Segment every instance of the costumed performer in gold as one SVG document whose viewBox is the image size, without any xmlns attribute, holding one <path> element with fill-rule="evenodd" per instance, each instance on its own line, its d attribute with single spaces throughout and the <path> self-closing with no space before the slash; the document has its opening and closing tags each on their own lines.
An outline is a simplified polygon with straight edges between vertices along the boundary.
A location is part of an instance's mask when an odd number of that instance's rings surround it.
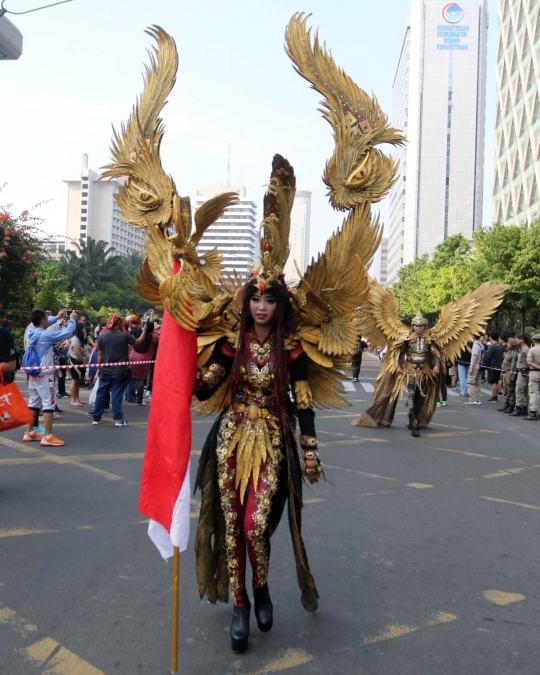
<svg viewBox="0 0 540 675">
<path fill-rule="evenodd" d="M 353 420 L 352 425 L 368 427 L 391 426 L 402 387 L 407 386 L 409 415 L 407 426 L 413 437 L 420 437 L 420 428 L 429 425 L 436 409 L 441 380 L 445 373 L 446 363 L 456 359 L 464 346 L 478 333 L 501 302 L 506 286 L 486 282 L 472 293 L 468 293 L 459 300 L 448 303 L 442 307 L 438 321 L 433 328 L 428 329 L 426 320 L 419 310 L 413 319 L 411 331 L 399 320 L 397 299 L 391 292 L 384 289 L 374 280 L 370 280 L 368 292 L 361 310 L 362 328 L 372 347 L 388 345 L 388 351 L 376 381 L 372 402 L 366 411 Z"/>
<path fill-rule="evenodd" d="M 377 218 L 371 217 L 371 204 L 385 198 L 395 179 L 396 164 L 376 147 L 381 143 L 402 144 L 403 136 L 390 126 L 376 99 L 367 95 L 342 71 L 306 27 L 307 16 L 293 16 L 286 31 L 286 50 L 297 70 L 323 97 L 323 114 L 334 130 L 335 150 L 323 173 L 332 207 L 347 213 L 341 228 L 330 237 L 323 253 L 313 260 L 295 287 L 288 287 L 283 272 L 289 253 L 290 216 L 295 194 L 295 173 L 287 160 L 276 154 L 265 198 L 260 240 L 261 263 L 245 279 L 224 273 L 221 252 L 216 248 L 199 257 L 197 246 L 207 228 L 238 200 L 234 193 L 219 194 L 192 213 L 190 200 L 179 196 L 172 178 L 163 171 L 159 151 L 164 129 L 159 114 L 175 81 L 178 58 L 173 38 L 157 26 L 148 31 L 158 42 L 145 76 L 145 88 L 127 124 L 113 140 L 113 159 L 104 176 L 130 176 L 116 198 L 124 218 L 146 231 L 145 256 L 138 278 L 138 291 L 151 305 L 165 309 L 182 328 L 197 333 L 199 367 L 195 388 L 201 414 L 219 415 L 201 453 L 197 482 L 202 494 L 196 546 L 198 592 L 212 603 L 228 600 L 230 587 L 234 606 L 230 633 L 232 650 L 242 654 L 248 647 L 250 606 L 245 579 L 247 558 L 252 566 L 256 621 L 263 632 L 272 628 L 273 612 L 268 585 L 270 541 L 286 505 L 303 607 L 310 612 L 317 610 L 318 595 L 301 536 L 302 482 L 317 483 L 322 471 L 315 432 L 314 409 L 349 406 L 343 394 L 343 370 L 355 352 L 362 328 L 356 319 L 368 287 L 367 270 L 383 234 Z M 295 432 L 299 424 L 301 460 Z"/>
</svg>

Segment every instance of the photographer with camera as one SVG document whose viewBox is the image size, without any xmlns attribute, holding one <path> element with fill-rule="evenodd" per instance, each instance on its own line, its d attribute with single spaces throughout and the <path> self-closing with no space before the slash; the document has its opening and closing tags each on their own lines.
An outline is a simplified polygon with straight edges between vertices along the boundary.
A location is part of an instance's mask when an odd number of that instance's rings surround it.
<svg viewBox="0 0 540 675">
<path fill-rule="evenodd" d="M 72 336 L 75 330 L 77 316 L 77 312 L 71 312 L 67 326 L 58 330 L 47 329 L 63 319 L 67 313 L 65 309 L 60 310 L 56 317 L 48 317 L 44 309 L 34 309 L 30 316 L 31 326 L 27 329 L 26 338 L 28 349 L 33 353 L 40 364 L 34 364 L 36 368 L 36 374 L 29 374 L 29 395 L 30 399 L 28 405 L 33 414 L 33 419 L 23 437 L 24 442 L 39 441 L 42 446 L 63 446 L 64 442 L 52 434 L 53 416 L 56 405 L 54 373 L 54 345 Z M 40 408 L 43 408 L 43 413 L 45 432 L 43 436 L 35 430 L 38 425 Z"/>
</svg>

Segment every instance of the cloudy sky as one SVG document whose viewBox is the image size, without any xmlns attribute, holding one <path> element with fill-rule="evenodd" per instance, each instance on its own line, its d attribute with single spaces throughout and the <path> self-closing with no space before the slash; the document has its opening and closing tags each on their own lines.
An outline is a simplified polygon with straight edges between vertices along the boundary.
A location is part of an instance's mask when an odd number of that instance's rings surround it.
<svg viewBox="0 0 540 675">
<path fill-rule="evenodd" d="M 0 63 L 2 143 L 0 153 L 0 185 L 7 183 L 0 194 L 0 205 L 12 204 L 15 213 L 42 201 L 51 200 L 34 211 L 46 219 L 47 232 L 66 234 L 67 188 L 61 177 L 80 174 L 83 152 L 89 155 L 89 167 L 97 171 L 108 161 L 111 127 L 126 119 L 141 88 L 143 64 L 152 41 L 143 29 L 156 23 L 174 36 L 181 60 L 176 84 L 163 115 L 167 128 L 161 151 L 165 170 L 173 176 L 180 194 L 191 195 L 196 184 L 220 184 L 227 180 L 228 143 L 232 144 L 230 184 L 246 184 L 249 196 L 260 205 L 274 152 L 285 155 L 295 167 L 298 188 L 313 192 L 311 254 L 321 250 L 330 232 L 341 223 L 341 216 L 330 209 L 320 176 L 333 148 L 331 129 L 317 111 L 319 97 L 294 71 L 283 49 L 284 28 L 294 11 L 312 12 L 311 23 L 333 51 L 334 58 L 362 88 L 376 93 L 383 108 L 391 115 L 392 85 L 410 0 L 300 0 L 75 0 L 67 4 L 22 16 L 7 15 L 24 35 L 23 53 L 19 60 Z M 490 13 L 484 204 L 484 224 L 491 224 L 490 196 L 493 171 L 493 124 L 496 94 L 494 68 L 498 25 L 496 0 L 487 0 Z M 5 7 L 13 12 L 31 9 L 52 0 L 6 0 Z M 388 210 L 383 202 L 380 212 L 385 220 Z"/>
</svg>

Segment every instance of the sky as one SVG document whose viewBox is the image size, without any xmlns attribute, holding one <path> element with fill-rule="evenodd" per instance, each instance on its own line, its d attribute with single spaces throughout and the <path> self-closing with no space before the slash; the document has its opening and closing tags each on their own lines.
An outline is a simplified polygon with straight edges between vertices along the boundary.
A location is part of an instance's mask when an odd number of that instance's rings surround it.
<svg viewBox="0 0 540 675">
<path fill-rule="evenodd" d="M 298 189 L 313 192 L 310 253 L 315 256 L 344 217 L 330 208 L 321 175 L 334 146 L 330 126 L 317 111 L 320 97 L 294 70 L 283 48 L 285 25 L 296 10 L 312 13 L 310 22 L 331 50 L 336 61 L 365 91 L 374 92 L 391 119 L 393 79 L 410 5 L 409 0 L 385 0 L 378 2 L 339 0 L 153 0 L 78 0 L 22 16 L 6 15 L 24 35 L 23 53 L 19 60 L 0 62 L 1 122 L 0 171 L 0 205 L 12 204 L 14 214 L 46 201 L 33 212 L 45 219 L 45 232 L 65 235 L 67 218 L 67 187 L 61 177 L 80 175 L 83 153 L 89 154 L 89 167 L 98 172 L 109 160 L 111 129 L 127 119 L 142 87 L 143 65 L 153 41 L 143 30 L 157 23 L 175 38 L 179 54 L 177 82 L 162 115 L 167 128 L 161 147 L 163 169 L 173 176 L 180 195 L 191 196 L 195 185 L 224 184 L 227 180 L 228 149 L 231 144 L 230 184 L 245 184 L 249 197 L 261 206 L 274 153 L 285 155 L 295 169 Z M 484 204 L 484 225 L 491 224 L 491 194 L 494 165 L 493 126 L 496 100 L 495 59 L 498 25 L 496 0 L 488 0 L 489 27 Z M 20 12 L 47 4 L 52 0 L 5 0 L 7 10 Z M 383 220 L 387 220 L 387 203 L 378 206 Z"/>
</svg>

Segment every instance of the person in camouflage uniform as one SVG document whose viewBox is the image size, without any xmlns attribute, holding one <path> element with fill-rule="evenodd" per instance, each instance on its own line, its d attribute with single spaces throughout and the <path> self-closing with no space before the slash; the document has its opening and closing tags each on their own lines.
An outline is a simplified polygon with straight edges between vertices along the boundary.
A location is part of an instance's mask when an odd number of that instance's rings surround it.
<svg viewBox="0 0 540 675">
<path fill-rule="evenodd" d="M 525 334 L 520 334 L 516 336 L 519 350 L 518 350 L 516 369 L 518 373 L 516 381 L 516 403 L 514 412 L 510 414 L 513 416 L 526 416 L 528 413 L 529 393 L 528 395 L 529 377 L 529 368 L 527 364 L 527 357 L 529 349 L 527 342 L 527 338 Z"/>
<path fill-rule="evenodd" d="M 516 377 L 517 373 L 516 368 L 517 358 L 518 354 L 516 349 L 517 345 L 517 340 L 509 337 L 501 366 L 505 401 L 504 407 L 497 410 L 502 412 L 511 414 L 515 411 L 516 391 Z"/>
</svg>

